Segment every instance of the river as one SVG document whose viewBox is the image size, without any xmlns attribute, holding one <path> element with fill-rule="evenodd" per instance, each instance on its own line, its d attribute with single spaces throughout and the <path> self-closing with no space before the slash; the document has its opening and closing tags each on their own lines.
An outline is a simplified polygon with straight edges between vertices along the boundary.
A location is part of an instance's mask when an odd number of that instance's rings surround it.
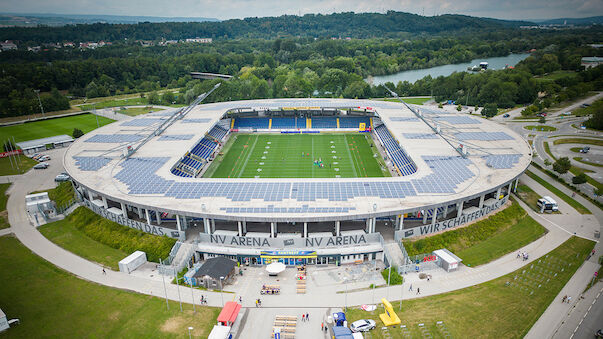
<svg viewBox="0 0 603 339">
<path fill-rule="evenodd" d="M 513 54 L 503 57 L 498 57 L 475 59 L 467 63 L 455 64 L 451 64 L 424 69 L 412 70 L 405 71 L 394 74 L 381 76 L 376 76 L 372 78 L 372 83 L 375 85 L 383 84 L 389 82 L 396 84 L 400 81 L 407 81 L 412 83 L 429 75 L 434 78 L 441 76 L 448 76 L 454 72 L 467 71 L 467 67 L 473 66 L 485 61 L 489 64 L 488 69 L 503 69 L 506 65 L 515 66 L 520 61 L 526 58 L 531 54 L 526 53 L 524 54 Z"/>
</svg>

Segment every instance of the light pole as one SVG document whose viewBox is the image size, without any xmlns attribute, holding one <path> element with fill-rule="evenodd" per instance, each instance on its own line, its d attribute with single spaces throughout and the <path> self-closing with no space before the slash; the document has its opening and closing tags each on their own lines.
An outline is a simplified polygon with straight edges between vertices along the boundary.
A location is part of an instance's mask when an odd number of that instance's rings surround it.
<svg viewBox="0 0 603 339">
<path fill-rule="evenodd" d="M 43 117 L 45 117 L 43 106 L 41 102 L 41 100 L 39 94 L 40 90 L 39 89 L 35 89 L 37 90 L 33 90 L 36 92 L 39 103 L 39 104 L 41 111 Z"/>
<path fill-rule="evenodd" d="M 163 273 L 159 273 L 162 275 L 162 278 L 164 289 L 166 301 L 166 305 L 168 310 L 169 310 L 169 304 L 167 294 L 167 289 L 165 283 L 165 278 Z M 160 266 L 163 266 L 162 261 L 160 258 Z"/>
<path fill-rule="evenodd" d="M 188 327 L 188 329 L 189 339 L 193 338 L 192 337 L 191 332 L 191 330 L 195 329 L 192 327 Z"/>
<path fill-rule="evenodd" d="M 96 103 L 93 103 L 93 112 L 94 112 L 93 114 L 95 115 L 97 124 L 97 128 L 99 128 L 100 127 L 98 119 L 98 116 L 96 112 Z"/>
<path fill-rule="evenodd" d="M 403 294 L 404 286 L 403 288 L 404 282 L 402 282 L 401 285 L 401 290 L 400 305 L 400 311 L 402 311 L 402 304 Z"/>
<path fill-rule="evenodd" d="M 224 307 L 223 290 L 223 281 L 224 277 L 221 276 L 220 279 L 221 292 L 220 295 L 221 295 L 222 307 Z"/>
<path fill-rule="evenodd" d="M 183 311 L 181 299 L 179 288 L 179 279 L 177 271 L 176 273 L 176 276 L 177 288 L 179 300 L 181 313 Z"/>
<path fill-rule="evenodd" d="M 194 294 L 192 286 L 192 276 L 190 280 L 189 279 L 189 284 L 191 291 L 191 295 L 193 306 L 194 313 L 196 313 L 196 310 L 194 298 Z"/>
<path fill-rule="evenodd" d="M 345 297 L 344 312 L 347 312 L 347 301 L 348 285 L 348 278 L 346 277 L 344 277 L 344 281 L 346 290 L 345 293 Z"/>
</svg>

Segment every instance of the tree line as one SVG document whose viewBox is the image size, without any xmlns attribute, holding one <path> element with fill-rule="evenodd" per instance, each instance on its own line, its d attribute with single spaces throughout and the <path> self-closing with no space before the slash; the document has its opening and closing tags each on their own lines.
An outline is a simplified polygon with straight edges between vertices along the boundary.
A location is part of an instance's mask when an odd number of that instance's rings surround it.
<svg viewBox="0 0 603 339">
<path fill-rule="evenodd" d="M 329 37 L 351 37 L 355 38 L 394 37 L 406 33 L 435 33 L 465 30 L 493 30 L 523 25 L 532 23 L 517 21 L 510 21 L 449 14 L 429 17 L 403 12 L 389 11 L 385 14 L 377 13 L 358 13 L 348 12 L 325 15 L 319 14 L 307 14 L 303 16 L 287 15 L 271 17 L 236 19 L 217 22 L 174 22 L 156 23 L 144 22 L 136 24 L 106 24 L 102 23 L 70 25 L 55 27 L 8 27 L 0 29 L 0 40 L 11 40 L 34 41 L 40 43 L 71 41 L 117 41 L 126 39 L 131 40 L 182 39 L 198 37 L 210 37 L 216 39 L 255 38 L 273 38 L 282 36 Z"/>
</svg>

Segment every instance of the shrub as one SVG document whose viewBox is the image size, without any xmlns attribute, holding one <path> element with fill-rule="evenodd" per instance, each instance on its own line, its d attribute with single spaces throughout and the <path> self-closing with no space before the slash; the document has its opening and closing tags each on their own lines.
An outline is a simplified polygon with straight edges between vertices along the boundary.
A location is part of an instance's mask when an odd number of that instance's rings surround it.
<svg viewBox="0 0 603 339">
<path fill-rule="evenodd" d="M 579 173 L 579 174 L 573 177 L 572 179 L 572 183 L 575 184 L 582 184 L 587 182 L 587 179 L 585 173 Z"/>
<path fill-rule="evenodd" d="M 482 110 L 481 114 L 484 116 L 489 117 L 495 117 L 498 111 L 497 105 L 494 103 L 487 103 Z"/>
<path fill-rule="evenodd" d="M 404 240 L 403 242 L 409 256 L 412 256 L 424 253 L 429 253 L 438 249 L 446 248 L 453 252 L 458 252 L 473 245 L 485 240 L 493 235 L 510 227 L 527 214 L 514 200 L 511 206 L 485 219 L 465 227 L 416 240 Z"/>
<path fill-rule="evenodd" d="M 137 250 L 145 252 L 149 261 L 158 262 L 160 258 L 166 258 L 177 240 L 164 236 L 157 236 L 124 226 L 99 216 L 92 211 L 85 207 L 79 207 L 65 219 L 74 224 L 76 228 L 91 238 L 110 247 L 122 250 L 127 253 L 132 253 Z"/>
<path fill-rule="evenodd" d="M 390 267 L 391 268 L 384 269 L 381 273 L 386 283 L 387 283 L 390 269 L 392 270 L 390 280 L 390 285 L 399 285 L 403 283 L 403 277 L 398 273 L 396 268 Z"/>
<path fill-rule="evenodd" d="M 72 134 L 73 138 L 77 139 L 78 138 L 84 135 L 83 131 L 77 128 L 74 128 Z"/>
</svg>

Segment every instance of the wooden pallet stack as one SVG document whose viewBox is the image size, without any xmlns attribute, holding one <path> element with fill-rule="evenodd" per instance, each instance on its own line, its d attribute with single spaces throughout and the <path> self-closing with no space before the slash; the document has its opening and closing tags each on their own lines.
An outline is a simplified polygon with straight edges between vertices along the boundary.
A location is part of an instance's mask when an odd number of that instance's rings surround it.
<svg viewBox="0 0 603 339">
<path fill-rule="evenodd" d="M 297 316 L 291 316 L 277 315 L 274 322 L 273 327 L 272 338 L 274 338 L 276 332 L 279 332 L 281 338 L 290 339 L 294 339 L 295 337 L 296 328 L 297 320 Z"/>
<path fill-rule="evenodd" d="M 297 268 L 296 283 L 296 290 L 297 294 L 305 294 L 306 292 L 306 267 L 304 266 L 298 266 Z"/>
</svg>

